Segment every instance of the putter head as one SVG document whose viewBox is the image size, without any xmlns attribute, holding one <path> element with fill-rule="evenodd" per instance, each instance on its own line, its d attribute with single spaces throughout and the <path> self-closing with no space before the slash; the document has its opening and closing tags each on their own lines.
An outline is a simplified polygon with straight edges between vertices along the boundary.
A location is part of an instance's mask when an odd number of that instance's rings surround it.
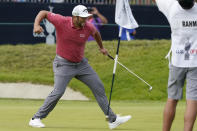
<svg viewBox="0 0 197 131">
<path fill-rule="evenodd" d="M 149 91 L 152 91 L 152 85 L 149 89 Z"/>
</svg>

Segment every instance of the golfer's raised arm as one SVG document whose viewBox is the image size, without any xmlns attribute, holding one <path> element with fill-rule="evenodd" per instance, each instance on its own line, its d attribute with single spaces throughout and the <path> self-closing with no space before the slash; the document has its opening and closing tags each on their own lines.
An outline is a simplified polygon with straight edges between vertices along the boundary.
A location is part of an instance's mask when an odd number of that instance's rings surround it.
<svg viewBox="0 0 197 131">
<path fill-rule="evenodd" d="M 96 32 L 93 36 L 100 48 L 100 50 L 104 55 L 108 55 L 108 51 L 103 47 L 102 40 L 100 33 L 97 31 Z"/>
<path fill-rule="evenodd" d="M 43 32 L 43 29 L 40 25 L 41 21 L 46 18 L 47 18 L 48 11 L 43 11 L 45 10 L 41 11 L 40 11 L 36 17 L 34 23 L 34 33 L 39 33 Z"/>
</svg>

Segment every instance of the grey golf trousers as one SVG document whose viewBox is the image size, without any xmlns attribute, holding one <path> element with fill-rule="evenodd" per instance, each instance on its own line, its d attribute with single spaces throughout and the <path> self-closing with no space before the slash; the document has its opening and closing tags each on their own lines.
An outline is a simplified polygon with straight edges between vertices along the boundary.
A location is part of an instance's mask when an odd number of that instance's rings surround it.
<svg viewBox="0 0 197 131">
<path fill-rule="evenodd" d="M 45 100 L 44 103 L 38 111 L 34 116 L 33 118 L 39 118 L 41 119 L 47 117 L 48 114 L 52 111 L 63 94 L 64 94 L 66 87 L 71 79 L 74 77 L 79 80 L 86 84 L 91 90 L 93 93 L 100 107 L 104 113 L 106 115 L 107 115 L 108 105 L 108 100 L 106 96 L 104 87 L 101 81 L 96 73 L 91 67 L 88 63 L 87 59 L 83 58 L 83 60 L 79 63 L 73 63 L 66 60 L 59 56 L 56 56 L 53 63 L 54 79 L 54 88 L 53 90 L 48 96 Z M 109 122 L 111 122 L 115 121 L 116 117 L 116 116 L 110 108 L 109 113 Z"/>
</svg>

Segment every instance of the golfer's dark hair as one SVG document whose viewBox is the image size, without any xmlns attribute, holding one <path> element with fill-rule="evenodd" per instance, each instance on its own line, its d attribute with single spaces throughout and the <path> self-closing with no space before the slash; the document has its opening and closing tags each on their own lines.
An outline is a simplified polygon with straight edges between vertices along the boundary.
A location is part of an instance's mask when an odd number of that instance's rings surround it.
<svg viewBox="0 0 197 131">
<path fill-rule="evenodd" d="M 195 0 L 178 0 L 178 1 L 180 5 L 183 9 L 190 9 L 194 6 Z"/>
</svg>

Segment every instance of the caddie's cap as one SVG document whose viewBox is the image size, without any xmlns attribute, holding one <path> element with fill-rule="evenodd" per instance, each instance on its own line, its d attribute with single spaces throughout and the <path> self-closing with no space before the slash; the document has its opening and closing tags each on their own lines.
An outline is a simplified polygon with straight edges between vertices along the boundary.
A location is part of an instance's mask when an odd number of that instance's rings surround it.
<svg viewBox="0 0 197 131">
<path fill-rule="evenodd" d="M 179 3 L 183 9 L 190 9 L 194 6 L 194 2 L 196 1 L 192 0 L 178 0 Z"/>
<path fill-rule="evenodd" d="M 78 5 L 74 7 L 72 13 L 73 16 L 86 17 L 88 17 L 92 15 L 93 14 L 89 14 L 87 9 L 88 8 L 82 5 Z"/>
</svg>

